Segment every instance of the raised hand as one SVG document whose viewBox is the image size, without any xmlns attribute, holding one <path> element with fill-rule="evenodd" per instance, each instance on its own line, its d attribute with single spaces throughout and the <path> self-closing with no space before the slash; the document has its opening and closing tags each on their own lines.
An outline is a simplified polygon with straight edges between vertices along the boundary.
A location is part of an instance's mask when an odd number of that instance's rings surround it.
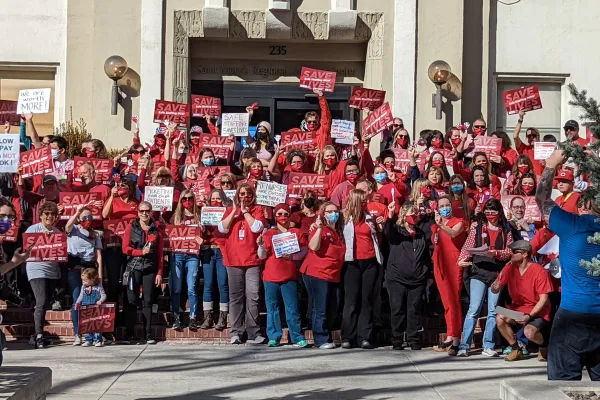
<svg viewBox="0 0 600 400">
<path fill-rule="evenodd" d="M 323 91 L 322 90 L 317 88 L 313 88 L 313 93 L 320 97 L 324 96 L 323 95 Z"/>
</svg>

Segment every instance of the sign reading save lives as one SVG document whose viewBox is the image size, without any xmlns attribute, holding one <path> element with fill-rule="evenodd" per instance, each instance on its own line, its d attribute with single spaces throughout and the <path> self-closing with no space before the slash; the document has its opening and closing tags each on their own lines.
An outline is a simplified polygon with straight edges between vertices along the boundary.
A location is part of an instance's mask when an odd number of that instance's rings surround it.
<svg viewBox="0 0 600 400">
<path fill-rule="evenodd" d="M 167 120 L 176 123 L 181 127 L 187 127 L 190 113 L 190 105 L 186 104 L 173 102 L 160 100 L 156 100 L 154 114 L 154 123 L 163 123 Z"/>
<path fill-rule="evenodd" d="M 388 127 L 393 124 L 393 118 L 391 110 L 388 101 L 380 107 L 369 114 L 363 121 L 363 139 L 365 140 L 371 138 L 379 133 Z"/>
<path fill-rule="evenodd" d="M 506 90 L 503 94 L 506 109 L 509 115 L 516 114 L 522 111 L 526 112 L 543 108 L 538 87 L 536 86 L 529 86 L 507 91 Z"/>
<path fill-rule="evenodd" d="M 371 110 L 374 110 L 378 108 L 383 104 L 385 97 L 386 91 L 365 88 L 357 87 L 353 87 L 352 93 L 349 102 L 349 107 L 359 109 L 361 110 L 367 108 Z"/>
<path fill-rule="evenodd" d="M 20 90 L 18 100 L 16 113 L 19 114 L 30 113 L 35 114 L 48 113 L 49 111 L 51 88 L 45 88 L 43 89 L 26 89 Z"/>
<path fill-rule="evenodd" d="M 336 77 L 337 73 L 332 71 L 327 71 L 309 68 L 307 67 L 302 67 L 300 76 L 300 80 L 299 87 L 307 89 L 319 89 L 325 92 L 334 92 Z"/>
<path fill-rule="evenodd" d="M 222 117 L 221 136 L 228 136 L 232 135 L 237 136 L 248 136 L 249 120 L 249 113 L 223 113 Z"/>
</svg>

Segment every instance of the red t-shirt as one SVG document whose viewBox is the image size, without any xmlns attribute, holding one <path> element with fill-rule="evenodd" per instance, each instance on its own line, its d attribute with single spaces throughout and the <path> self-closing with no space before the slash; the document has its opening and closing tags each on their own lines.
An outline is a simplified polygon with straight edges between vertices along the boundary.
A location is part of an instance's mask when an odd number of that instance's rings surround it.
<svg viewBox="0 0 600 400">
<path fill-rule="evenodd" d="M 461 200 L 453 200 L 452 203 L 453 216 L 460 219 L 466 220 L 467 216 Z M 475 209 L 477 205 L 474 199 L 472 198 L 468 198 L 468 202 L 470 209 L 470 213 L 473 214 Z M 470 227 L 466 227 L 467 229 Z"/>
<path fill-rule="evenodd" d="M 575 192 L 571 192 L 566 195 L 562 195 L 556 198 L 555 202 L 560 208 L 566 211 L 574 214 L 578 214 L 577 203 L 581 195 L 580 193 Z"/>
<path fill-rule="evenodd" d="M 273 236 L 282 233 L 276 228 L 270 228 L 263 236 L 264 246 L 268 253 L 263 274 L 263 280 L 267 282 L 284 282 L 292 280 L 298 280 L 298 274 L 297 263 L 295 260 L 283 258 L 276 258 L 273 247 L 272 240 Z M 296 234 L 300 249 L 307 246 L 305 237 L 299 229 L 295 228 L 290 228 L 288 232 Z"/>
<path fill-rule="evenodd" d="M 138 204 L 135 200 L 131 202 L 127 203 L 123 201 L 120 197 L 114 197 L 112 203 L 112 210 L 109 219 L 131 219 L 136 218 L 138 214 L 137 211 Z"/>
<path fill-rule="evenodd" d="M 530 146 L 525 144 L 526 143 L 522 143 L 518 148 L 517 150 L 519 154 L 523 154 L 528 156 L 532 162 L 534 167 L 534 171 L 536 175 L 541 175 L 545 167 L 541 164 L 540 160 L 535 160 L 534 157 L 534 146 Z"/>
<path fill-rule="evenodd" d="M 302 211 L 298 211 L 291 215 L 290 222 L 294 224 L 294 227 L 300 230 L 305 239 L 308 238 L 309 230 L 310 226 L 316 221 L 317 215 L 310 217 L 306 216 Z"/>
<path fill-rule="evenodd" d="M 341 276 L 341 271 L 345 256 L 346 247 L 344 241 L 336 231 L 324 225 L 321 231 L 321 244 L 318 251 L 314 251 L 309 248 L 308 253 L 299 271 L 309 276 L 332 282 L 340 282 Z M 308 244 L 310 240 L 317 232 L 315 229 L 309 236 Z"/>
<path fill-rule="evenodd" d="M 233 267 L 250 267 L 262 264 L 262 260 L 258 257 L 257 250 L 258 252 L 257 238 L 262 234 L 262 230 L 258 232 L 252 232 L 248 223 L 242 214 L 239 209 L 231 224 L 228 231 L 225 235 L 225 244 L 222 248 L 224 264 Z M 264 209 L 260 206 L 254 206 L 248 210 L 254 218 L 262 222 L 264 229 L 268 224 L 264 217 Z M 232 212 L 233 208 L 228 207 L 222 219 L 224 219 Z"/>
<path fill-rule="evenodd" d="M 366 260 L 371 259 L 376 257 L 375 247 L 373 241 L 371 227 L 367 224 L 365 220 L 359 222 L 354 224 L 354 260 Z"/>
<path fill-rule="evenodd" d="M 512 303 L 505 306 L 509 309 L 525 313 L 530 313 L 538 302 L 541 294 L 550 294 L 553 290 L 549 272 L 540 265 L 532 262 L 522 276 L 519 269 L 520 268 L 508 263 L 502 271 L 500 281 L 501 285 L 507 285 Z M 550 320 L 550 314 L 551 306 L 548 301 L 541 312 L 535 317 L 540 317 L 548 321 Z"/>
</svg>

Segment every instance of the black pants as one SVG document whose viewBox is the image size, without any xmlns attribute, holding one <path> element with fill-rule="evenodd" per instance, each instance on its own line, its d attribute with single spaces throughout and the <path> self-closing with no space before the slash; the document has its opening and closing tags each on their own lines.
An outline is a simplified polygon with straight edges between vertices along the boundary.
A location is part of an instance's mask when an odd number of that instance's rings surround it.
<svg viewBox="0 0 600 400">
<path fill-rule="evenodd" d="M 131 275 L 132 279 L 132 287 L 127 286 L 127 296 L 128 300 L 126 316 L 127 320 L 126 324 L 127 338 L 132 338 L 134 334 L 134 330 L 137 314 L 137 304 L 140 292 L 140 287 L 142 287 L 142 306 L 144 330 L 144 339 L 151 334 L 151 320 L 152 308 L 153 292 L 155 285 L 156 270 L 146 271 L 132 271 Z"/>
<path fill-rule="evenodd" d="M 123 322 L 120 314 L 119 301 L 119 294 L 123 294 L 123 285 L 120 284 L 126 262 L 126 257 L 122 252 L 122 247 L 110 247 L 105 250 L 105 260 L 107 284 L 105 286 L 107 298 L 107 302 L 114 302 L 116 305 L 116 325 Z M 123 310 L 127 309 L 124 305 Z"/>
<path fill-rule="evenodd" d="M 379 265 L 376 258 L 365 260 L 358 260 L 346 263 L 346 271 L 344 277 L 344 302 L 341 332 L 342 340 L 360 344 L 364 340 L 371 340 L 371 336 L 373 324 L 373 304 L 376 284 L 379 271 Z"/>
<path fill-rule="evenodd" d="M 422 300 L 426 285 L 408 285 L 387 279 L 386 281 L 390 301 L 391 315 L 392 341 L 394 345 L 401 345 L 403 342 L 403 335 L 405 331 L 407 335 L 407 341 L 409 345 L 419 343 L 419 338 L 418 331 L 420 327 L 420 320 L 422 304 Z"/>
<path fill-rule="evenodd" d="M 59 280 L 57 279 L 36 278 L 29 281 L 35 298 L 34 318 L 35 334 L 38 335 L 43 335 L 43 330 L 45 318 L 45 308 L 54 291 L 58 284 Z"/>
<path fill-rule="evenodd" d="M 570 312 L 559 308 L 554 319 L 550 339 L 547 370 L 549 380 L 575 380 L 580 381 L 582 377 L 582 369 L 586 367 L 591 380 L 600 382 L 600 315 L 594 315 Z"/>
</svg>

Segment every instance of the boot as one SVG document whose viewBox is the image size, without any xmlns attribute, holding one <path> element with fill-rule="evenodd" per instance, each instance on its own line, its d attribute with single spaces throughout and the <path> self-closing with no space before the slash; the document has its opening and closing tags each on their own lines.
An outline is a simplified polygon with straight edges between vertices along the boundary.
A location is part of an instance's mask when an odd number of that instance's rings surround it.
<svg viewBox="0 0 600 400">
<path fill-rule="evenodd" d="M 213 319 L 212 310 L 207 310 L 205 311 L 204 312 L 204 317 L 202 325 L 201 323 L 200 329 L 207 330 L 205 329 L 210 329 L 213 327 L 214 323 Z"/>
<path fill-rule="evenodd" d="M 179 331 L 182 330 L 182 326 L 181 322 L 180 317 L 178 314 L 174 314 L 173 316 L 173 320 L 172 329 L 175 330 Z"/>
<path fill-rule="evenodd" d="M 218 321 L 215 327 L 216 330 L 221 331 L 227 328 L 227 319 L 228 313 L 225 311 L 220 311 Z"/>
</svg>

